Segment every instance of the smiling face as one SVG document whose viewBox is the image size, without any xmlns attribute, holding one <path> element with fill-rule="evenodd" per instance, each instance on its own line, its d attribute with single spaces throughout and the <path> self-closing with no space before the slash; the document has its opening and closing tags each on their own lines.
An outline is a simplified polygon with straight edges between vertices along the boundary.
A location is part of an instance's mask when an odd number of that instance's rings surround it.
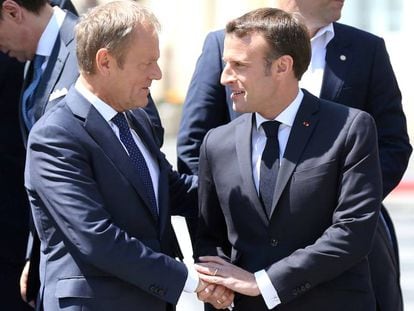
<svg viewBox="0 0 414 311">
<path fill-rule="evenodd" d="M 157 32 L 150 26 L 146 27 L 138 26 L 134 31 L 132 40 L 126 48 L 126 52 L 122 62 L 116 60 L 115 56 L 107 55 L 111 62 L 110 68 L 108 72 L 108 76 L 106 92 L 103 94 L 102 99 L 118 111 L 123 111 L 146 106 L 148 102 L 149 88 L 153 80 L 157 80 L 161 79 L 162 74 L 157 62 L 159 58 L 159 42 Z"/>
<path fill-rule="evenodd" d="M 274 78 L 273 71 L 267 67 L 266 55 L 269 48 L 264 38 L 260 33 L 255 32 L 247 35 L 240 38 L 233 34 L 227 34 L 225 38 L 224 45 L 223 59 L 226 64 L 221 76 L 221 83 L 229 87 L 232 91 L 231 97 L 233 101 L 233 109 L 238 112 L 258 112 L 264 116 L 267 114 L 267 110 L 275 104 L 277 91 L 277 80 Z"/>
</svg>

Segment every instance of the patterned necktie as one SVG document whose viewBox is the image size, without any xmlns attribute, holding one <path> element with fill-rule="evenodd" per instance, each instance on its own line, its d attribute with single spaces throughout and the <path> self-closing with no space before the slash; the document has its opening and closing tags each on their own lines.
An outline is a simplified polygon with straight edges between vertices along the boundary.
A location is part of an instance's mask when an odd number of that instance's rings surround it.
<svg viewBox="0 0 414 311">
<path fill-rule="evenodd" d="M 143 183 L 148 197 L 151 204 L 152 211 L 156 217 L 158 214 L 158 210 L 155 195 L 150 173 L 144 157 L 141 152 L 134 140 L 129 127 L 128 123 L 124 114 L 122 113 L 118 113 L 112 120 L 119 130 L 121 140 L 124 145 L 128 151 L 129 156 L 140 175 Z"/>
<path fill-rule="evenodd" d="M 31 81 L 27 88 L 24 90 L 22 100 L 22 106 L 23 118 L 26 125 L 29 130 L 30 130 L 35 122 L 34 113 L 34 100 L 33 96 L 39 84 L 41 78 L 42 72 L 41 67 L 45 59 L 45 56 L 39 55 L 35 55 L 35 56 L 32 62 L 33 64 L 33 73 Z"/>
<path fill-rule="evenodd" d="M 268 121 L 261 124 L 265 132 L 267 138 L 265 147 L 261 157 L 259 189 L 260 197 L 267 213 L 270 218 L 272 208 L 273 196 L 275 189 L 276 183 L 279 167 L 279 151 L 278 134 L 278 130 L 280 123 L 277 121 Z"/>
</svg>

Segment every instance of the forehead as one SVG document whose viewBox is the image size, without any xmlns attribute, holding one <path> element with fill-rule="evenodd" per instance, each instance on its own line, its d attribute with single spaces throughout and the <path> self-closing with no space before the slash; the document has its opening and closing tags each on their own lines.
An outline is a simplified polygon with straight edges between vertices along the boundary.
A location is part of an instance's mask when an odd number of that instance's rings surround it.
<svg viewBox="0 0 414 311">
<path fill-rule="evenodd" d="M 132 39 L 130 43 L 129 50 L 129 54 L 146 58 L 159 58 L 159 40 L 157 31 L 151 26 L 137 26 L 134 31 Z"/>
<path fill-rule="evenodd" d="M 260 57 L 264 57 L 266 52 L 268 48 L 268 45 L 263 36 L 263 35 L 257 32 L 247 34 L 243 37 L 239 37 L 234 34 L 226 34 L 224 42 L 224 46 L 223 57 L 226 61 L 233 60 L 240 60 L 253 58 Z"/>
</svg>

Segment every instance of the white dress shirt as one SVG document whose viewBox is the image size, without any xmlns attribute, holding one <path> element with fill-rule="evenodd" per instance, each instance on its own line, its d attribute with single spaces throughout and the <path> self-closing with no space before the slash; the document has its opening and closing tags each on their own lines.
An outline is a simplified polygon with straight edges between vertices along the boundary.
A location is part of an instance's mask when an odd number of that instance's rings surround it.
<svg viewBox="0 0 414 311">
<path fill-rule="evenodd" d="M 129 153 L 120 138 L 118 127 L 113 123 L 112 119 L 118 112 L 91 92 L 82 84 L 81 80 L 78 79 L 75 85 L 75 87 L 79 93 L 83 96 L 95 107 L 98 112 L 108 123 L 127 153 Z M 137 133 L 130 126 L 130 130 L 134 140 L 142 154 L 145 160 L 150 173 L 157 205 L 158 208 L 158 191 L 159 169 L 158 163 L 156 159 L 149 151 Z M 199 281 L 198 275 L 197 273 L 192 265 L 187 265 L 188 274 L 183 291 L 192 293 L 196 291 Z"/>
<path fill-rule="evenodd" d="M 66 16 L 66 12 L 57 6 L 53 6 L 53 12 L 52 16 L 42 34 L 39 40 L 36 52 L 36 55 L 40 55 L 45 56 L 45 60 L 41 67 L 43 72 L 46 67 L 59 33 L 61 27 Z"/>
<path fill-rule="evenodd" d="M 260 169 L 261 161 L 261 157 L 264 150 L 267 138 L 261 124 L 264 122 L 271 121 L 264 118 L 256 112 L 252 132 L 252 162 L 254 183 L 259 196 Z M 282 159 L 285 151 L 291 130 L 297 113 L 304 95 L 300 88 L 296 97 L 290 105 L 277 116 L 274 120 L 280 122 L 278 133 L 279 148 L 280 152 L 279 158 Z M 265 270 L 257 271 L 254 275 L 260 291 L 260 292 L 269 310 L 281 303 L 280 299 L 274 286 Z"/>
<path fill-rule="evenodd" d="M 334 37 L 334 30 L 332 23 L 320 29 L 311 39 L 312 54 L 310 64 L 307 70 L 302 77 L 299 83 L 300 87 L 306 89 L 314 95 L 318 97 L 320 96 L 321 89 L 323 80 L 324 71 L 326 63 L 326 48 L 328 44 Z"/>
</svg>

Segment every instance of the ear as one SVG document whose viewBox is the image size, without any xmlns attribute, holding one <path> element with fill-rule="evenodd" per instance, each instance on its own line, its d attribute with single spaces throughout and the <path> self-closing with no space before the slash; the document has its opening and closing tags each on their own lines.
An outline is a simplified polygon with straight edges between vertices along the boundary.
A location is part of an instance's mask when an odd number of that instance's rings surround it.
<svg viewBox="0 0 414 311">
<path fill-rule="evenodd" d="M 283 55 L 274 61 L 272 65 L 272 70 L 273 74 L 278 75 L 276 76 L 284 75 L 293 71 L 293 59 L 291 56 L 287 55 Z"/>
<path fill-rule="evenodd" d="M 3 18 L 7 17 L 13 20 L 18 23 L 20 23 L 23 19 L 23 8 L 14 1 L 12 0 L 5 0 L 2 4 L 2 14 Z"/>
<path fill-rule="evenodd" d="M 116 64 L 116 60 L 115 59 L 109 52 L 106 48 L 102 48 L 97 51 L 95 59 L 96 62 L 97 72 L 105 76 L 109 76 L 112 69 Z"/>
</svg>

